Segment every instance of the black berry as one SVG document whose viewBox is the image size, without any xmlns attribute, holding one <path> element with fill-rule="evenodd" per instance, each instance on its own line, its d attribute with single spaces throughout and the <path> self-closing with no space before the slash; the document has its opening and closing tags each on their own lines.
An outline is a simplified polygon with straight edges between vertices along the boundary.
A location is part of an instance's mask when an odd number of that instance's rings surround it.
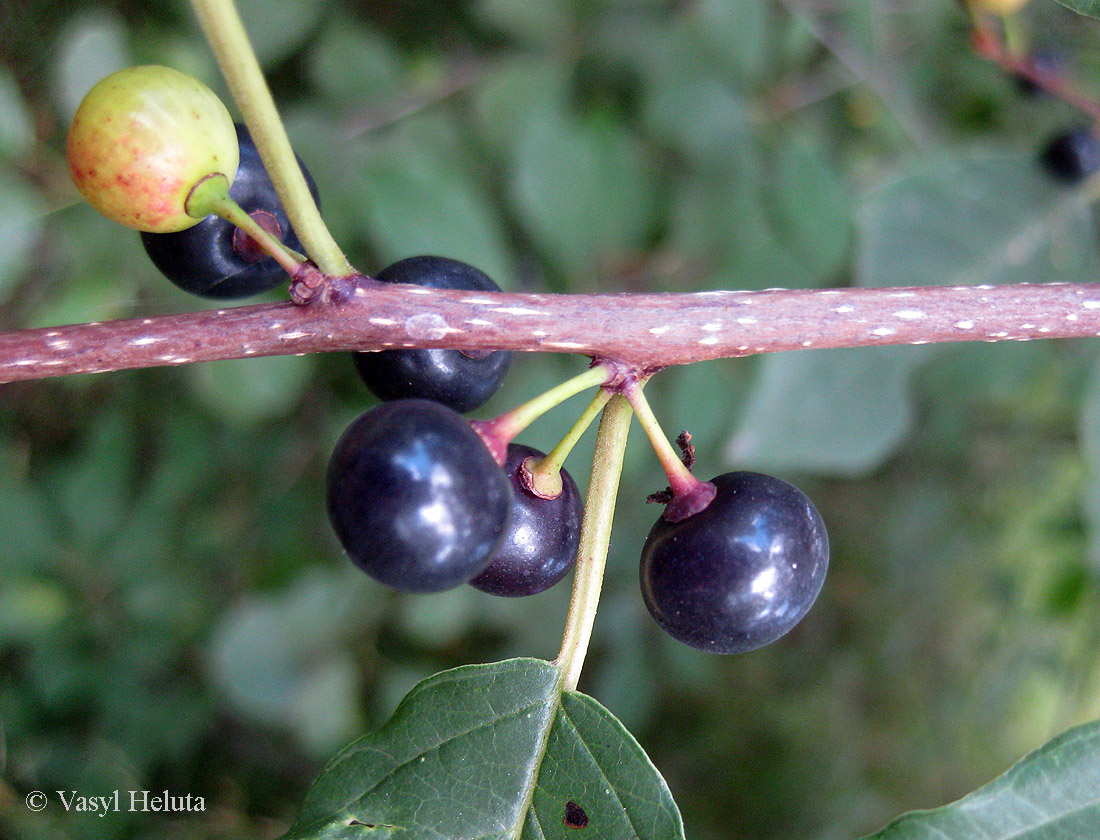
<svg viewBox="0 0 1100 840">
<path fill-rule="evenodd" d="M 828 542 L 824 523 L 811 502 L 801 491 L 776 477 L 750 472 L 733 472 L 712 479 L 718 491 L 712 502 L 701 512 L 673 524 L 660 518 L 648 534 L 642 553 L 641 580 L 643 599 L 656 621 L 675 638 L 695 648 L 716 653 L 745 652 L 770 643 L 787 633 L 809 610 L 822 587 L 828 563 Z"/>
<path fill-rule="evenodd" d="M 1078 127 L 1062 133 L 1052 138 L 1040 155 L 1040 160 L 1049 173 L 1069 183 L 1076 183 L 1100 170 L 1100 139 L 1089 127 Z"/>
<path fill-rule="evenodd" d="M 577 553 L 583 509 L 582 499 L 574 481 L 565 469 L 561 470 L 562 491 L 556 498 L 548 499 L 536 495 L 528 486 L 523 476 L 523 462 L 529 458 L 541 459 L 545 454 L 528 446 L 509 444 L 504 473 L 512 485 L 513 499 L 509 528 L 495 558 L 485 570 L 471 581 L 471 585 L 484 592 L 504 596 L 525 596 L 542 592 L 561 580 L 574 565 Z"/>
<path fill-rule="evenodd" d="M 511 360 L 511 353 L 507 351 L 471 354 L 459 350 L 434 348 L 393 350 L 353 353 L 356 369 L 366 385 L 379 399 L 386 400 L 414 397 L 439 401 L 462 414 L 483 405 L 499 388 Z M 418 256 L 402 260 L 381 271 L 376 279 L 383 282 L 412 284 L 441 289 L 500 292 L 499 286 L 483 272 L 457 260 L 434 256 Z"/>
<path fill-rule="evenodd" d="M 242 297 L 265 291 L 287 280 L 284 270 L 250 238 L 229 222 L 214 214 L 188 229 L 171 233 L 141 233 L 141 239 L 147 253 L 158 269 L 174 284 L 187 291 L 204 297 L 222 299 Z M 293 250 L 300 250 L 301 246 L 247 129 L 243 124 L 236 124 L 241 159 L 228 195 L 262 226 Z M 318 197 L 317 188 L 306 167 L 299 161 L 315 201 Z"/>
<path fill-rule="evenodd" d="M 401 400 L 381 405 L 363 414 L 344 433 L 331 456 L 326 479 L 328 511 L 335 533 L 355 565 L 378 580 L 398 590 L 410 592 L 437 592 L 463 584 L 482 572 L 492 560 L 506 532 L 512 500 L 509 483 L 481 439 L 461 416 L 441 404 L 424 400 Z"/>
</svg>

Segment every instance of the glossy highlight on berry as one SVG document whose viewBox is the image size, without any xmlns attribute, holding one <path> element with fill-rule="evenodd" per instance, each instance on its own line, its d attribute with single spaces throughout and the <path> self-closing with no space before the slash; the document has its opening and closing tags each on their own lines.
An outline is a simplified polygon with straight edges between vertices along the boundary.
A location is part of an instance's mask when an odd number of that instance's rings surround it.
<svg viewBox="0 0 1100 840">
<path fill-rule="evenodd" d="M 507 351 L 471 354 L 455 349 L 428 348 L 353 353 L 356 370 L 364 383 L 379 399 L 386 400 L 414 397 L 439 401 L 462 414 L 482 406 L 498 390 L 511 361 L 511 353 Z M 500 292 L 500 288 L 492 279 L 476 268 L 460 261 L 438 256 L 418 256 L 405 259 L 391 265 L 378 274 L 376 279 L 383 282 L 412 284 L 441 289 Z"/>
<path fill-rule="evenodd" d="M 328 512 L 335 533 L 354 564 L 379 581 L 401 591 L 426 593 L 446 590 L 467 582 L 484 570 L 496 554 L 507 530 L 512 502 L 510 484 L 478 435 L 459 414 L 433 401 L 410 399 L 382 404 L 360 416 L 342 435 L 330 459 L 326 479 Z"/>
<path fill-rule="evenodd" d="M 724 654 L 746 652 L 773 642 L 791 630 L 807 613 L 821 590 L 827 569 L 829 550 L 825 525 L 813 504 L 800 490 L 775 477 L 753 472 L 731 472 L 712 479 L 718 493 L 705 510 L 673 524 L 660 517 L 649 533 L 642 552 L 641 585 L 645 604 L 658 624 L 675 638 L 700 650 Z"/>
</svg>

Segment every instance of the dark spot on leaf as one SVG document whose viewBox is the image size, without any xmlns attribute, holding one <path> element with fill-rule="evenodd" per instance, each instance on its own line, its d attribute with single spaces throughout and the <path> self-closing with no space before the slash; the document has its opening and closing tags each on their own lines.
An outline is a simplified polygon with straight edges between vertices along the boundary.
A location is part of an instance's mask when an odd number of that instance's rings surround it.
<svg viewBox="0 0 1100 840">
<path fill-rule="evenodd" d="M 584 809 L 572 801 L 567 801 L 565 808 L 565 816 L 563 822 L 566 827 L 581 829 L 586 827 L 588 823 L 588 818 Z"/>
<path fill-rule="evenodd" d="M 345 824 L 349 827 L 363 827 L 369 829 L 389 828 L 394 829 L 398 827 L 390 824 L 378 824 L 366 823 L 355 819 L 351 819 Z"/>
</svg>

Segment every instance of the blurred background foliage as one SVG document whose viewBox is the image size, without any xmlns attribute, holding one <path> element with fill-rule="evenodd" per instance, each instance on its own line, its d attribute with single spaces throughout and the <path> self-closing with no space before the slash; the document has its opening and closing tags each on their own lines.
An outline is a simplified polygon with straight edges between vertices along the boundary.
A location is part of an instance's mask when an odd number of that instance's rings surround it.
<svg viewBox="0 0 1100 840">
<path fill-rule="evenodd" d="M 1094 188 L 1056 184 L 1034 162 L 1050 135 L 1083 119 L 1057 100 L 1024 94 L 1016 81 L 970 53 L 967 14 L 954 0 L 541 0 L 239 0 L 297 149 L 318 180 L 325 217 L 357 266 L 370 273 L 408 254 L 437 253 L 473 262 L 511 290 L 613 291 L 1098 280 Z M 1100 540 L 1100 374 L 1095 340 L 800 352 L 667 370 L 649 388 L 668 432 L 692 431 L 704 476 L 741 466 L 775 472 L 801 485 L 818 503 L 833 537 L 833 565 L 822 598 L 803 625 L 775 646 L 736 658 L 708 657 L 665 639 L 646 615 L 637 591 L 637 553 L 656 512 L 643 498 L 665 483 L 646 444 L 635 439 L 628 456 L 604 602 L 582 686 L 628 724 L 669 780 L 693 838 L 848 838 L 873 829 L 903 810 L 940 804 L 967 792 L 1067 725 L 1100 715 Z M 444 667 L 517 655 L 555 656 L 569 587 L 515 602 L 464 589 L 433 596 L 395 596 L 350 569 L 328 529 L 321 482 L 331 443 L 370 402 L 346 357 L 282 357 L 4 385 L 0 398 L 0 833 L 15 838 L 262 838 L 280 835 L 324 760 L 355 734 L 382 723 L 414 682 Z M 155 274 L 134 233 L 113 226 L 77 200 L 61 156 L 68 118 L 98 77 L 132 63 L 167 63 L 225 89 L 183 0 L 1 0 L 0 18 L 0 327 L 10 329 L 201 308 Z M 75 815 L 54 804 L 35 816 L 21 802 L 27 791 L 142 789 L 205 797 L 204 813 Z M 1034 0 L 1018 23 L 1033 48 L 1056 50 L 1077 79 L 1100 79 L 1100 28 L 1048 0 Z M 479 416 L 500 412 L 584 367 L 580 358 L 519 357 L 501 393 Z M 521 438 L 548 450 L 570 424 L 580 405 L 547 416 Z M 583 487 L 591 441 L 568 464 Z"/>
</svg>

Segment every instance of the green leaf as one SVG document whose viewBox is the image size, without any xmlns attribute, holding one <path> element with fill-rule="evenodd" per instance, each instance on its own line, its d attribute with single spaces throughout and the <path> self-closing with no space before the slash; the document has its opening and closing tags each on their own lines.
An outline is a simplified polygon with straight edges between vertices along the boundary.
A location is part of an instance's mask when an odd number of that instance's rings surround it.
<svg viewBox="0 0 1100 840">
<path fill-rule="evenodd" d="M 1083 15 L 1100 18 L 1100 0 L 1058 0 L 1062 5 Z"/>
<path fill-rule="evenodd" d="M 791 132 L 765 145 L 746 133 L 731 136 L 723 150 L 723 158 L 698 170 L 695 176 L 681 184 L 675 197 L 672 239 L 699 264 L 718 263 L 714 283 L 722 288 L 762 288 L 775 285 L 779 277 L 785 287 L 801 288 L 833 282 L 845 264 L 851 243 L 850 203 L 841 173 L 823 144 L 808 133 Z"/>
<path fill-rule="evenodd" d="M 907 392 L 908 374 L 927 357 L 928 348 L 884 347 L 768 354 L 765 358 L 747 398 L 747 410 L 725 453 L 728 459 L 739 467 L 775 471 L 789 470 L 854 476 L 866 473 L 881 464 L 907 436 L 914 417 Z"/>
<path fill-rule="evenodd" d="M 567 2 L 539 2 L 533 3 L 528 0 L 479 0 L 475 7 L 476 16 L 486 25 L 505 33 L 519 41 L 534 46 L 550 47 L 564 42 L 574 28 L 574 4 Z"/>
<path fill-rule="evenodd" d="M 330 751 L 354 733 L 359 723 L 357 708 L 359 680 L 356 664 L 338 642 L 354 615 L 353 607 L 361 594 L 357 579 L 350 583 L 347 576 L 317 571 L 307 574 L 288 590 L 271 596 L 250 595 L 224 617 L 212 637 L 210 656 L 212 674 L 232 702 L 252 718 L 293 729 L 305 746 L 318 755 Z"/>
<path fill-rule="evenodd" d="M 391 44 L 372 30 L 340 17 L 327 22 L 323 31 L 311 46 L 308 67 L 310 77 L 323 95 L 347 109 L 359 103 L 386 103 L 393 98 L 400 76 L 400 62 Z"/>
<path fill-rule="evenodd" d="M 44 202 L 38 193 L 22 180 L 4 169 L 0 169 L 0 241 L 4 242 L 0 253 L 0 302 L 5 301 L 30 264 L 44 228 L 45 210 Z"/>
<path fill-rule="evenodd" d="M 361 193 L 360 214 L 371 242 L 384 264 L 416 254 L 438 254 L 467 262 L 480 268 L 506 289 L 510 284 L 511 268 L 506 240 L 499 215 L 494 210 L 489 195 L 462 166 L 449 159 L 446 151 L 419 140 L 415 132 L 395 135 L 396 140 L 376 148 L 355 179 Z"/>
<path fill-rule="evenodd" d="M 640 248 L 651 223 L 655 200 L 655 185 L 643 159 L 639 144 L 620 124 L 597 118 L 580 121 L 548 109 L 531 115 L 519 138 L 512 177 L 512 196 L 526 228 L 554 262 L 565 272 L 584 276 L 605 259 Z"/>
<path fill-rule="evenodd" d="M 980 837 L 984 840 L 1064 840 L 1093 837 L 1100 822 L 1100 722 L 1092 722 L 1072 729 L 1056 737 L 1028 755 L 997 779 L 954 803 L 940 808 L 905 815 L 864 840 L 969 840 Z"/>
<path fill-rule="evenodd" d="M 0 159 L 18 157 L 26 154 L 34 142 L 34 134 L 30 112 L 23 100 L 21 93 L 14 77 L 5 67 L 0 67 Z"/>
<path fill-rule="evenodd" d="M 118 16 L 99 10 L 94 10 L 75 15 L 66 25 L 55 47 L 57 58 L 53 66 L 55 94 L 63 124 L 68 124 L 87 91 L 102 78 L 132 64 L 126 41 L 125 27 Z"/>
<path fill-rule="evenodd" d="M 188 372 L 201 399 L 225 420 L 243 425 L 287 414 L 300 398 L 315 366 L 314 357 L 282 356 L 271 356 L 210 362 L 191 366 Z"/>
<path fill-rule="evenodd" d="M 858 215 L 857 283 L 866 286 L 892 286 L 1043 282 L 1080 282 L 1091 280 L 1100 269 L 1088 194 L 1065 187 L 1047 176 L 1029 155 L 987 153 L 944 157 L 925 161 L 917 169 L 867 195 Z"/>
<path fill-rule="evenodd" d="M 327 767 L 308 794 L 300 818 L 283 840 L 308 840 L 366 838 L 373 840 L 487 840 L 598 837 L 602 840 L 672 840 L 683 837 L 682 822 L 664 781 L 626 729 L 605 709 L 586 695 L 561 691 L 559 671 L 550 663 L 533 659 L 516 659 L 484 665 L 466 666 L 432 676 L 411 690 L 386 726 L 350 745 Z M 587 833 L 578 836 L 580 822 L 586 823 Z"/>
<path fill-rule="evenodd" d="M 758 0 L 703 0 L 692 7 L 691 27 L 708 57 L 738 77 L 751 81 L 763 75 L 768 65 L 772 34 L 770 24 L 771 4 Z"/>
<path fill-rule="evenodd" d="M 328 4 L 317 0 L 238 0 L 237 4 L 242 19 L 245 23 L 252 46 L 262 64 L 269 65 L 287 57 L 305 42 L 326 12 Z"/>
</svg>

